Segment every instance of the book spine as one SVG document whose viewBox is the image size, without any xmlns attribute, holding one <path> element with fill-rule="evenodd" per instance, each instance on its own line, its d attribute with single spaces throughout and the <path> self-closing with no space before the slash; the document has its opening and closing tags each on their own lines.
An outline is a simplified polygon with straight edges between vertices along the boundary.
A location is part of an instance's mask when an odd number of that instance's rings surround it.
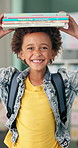
<svg viewBox="0 0 78 148">
<path fill-rule="evenodd" d="M 15 16 L 66 16 L 66 13 L 4 13 L 4 17 Z"/>
<path fill-rule="evenodd" d="M 17 18 L 13 19 L 7 19 L 3 18 L 3 21 L 44 21 L 57 20 L 68 20 L 68 18 L 33 18 L 21 19 Z"/>
<path fill-rule="evenodd" d="M 53 27 L 64 27 L 64 23 L 42 23 L 40 24 L 24 24 L 26 25 L 22 24 L 16 24 L 8 25 L 2 24 L 2 28 L 5 28 L 3 29 L 8 28 L 10 29 L 11 28 L 15 28 L 28 27 L 50 27 L 48 26 Z"/>
<path fill-rule="evenodd" d="M 21 19 L 34 18 L 68 18 L 68 16 L 9 16 L 7 17 L 3 17 L 6 19 L 10 19 L 17 18 Z"/>
<path fill-rule="evenodd" d="M 31 23 L 29 24 L 36 23 L 68 23 L 68 20 L 59 20 L 61 21 L 55 20 L 57 21 L 5 21 L 1 23 L 4 24 L 26 24 Z"/>
</svg>

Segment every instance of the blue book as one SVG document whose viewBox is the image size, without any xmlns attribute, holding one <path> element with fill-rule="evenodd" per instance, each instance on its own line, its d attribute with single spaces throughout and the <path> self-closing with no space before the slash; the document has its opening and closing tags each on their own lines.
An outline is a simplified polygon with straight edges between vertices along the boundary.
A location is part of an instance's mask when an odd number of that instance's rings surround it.
<svg viewBox="0 0 78 148">
<path fill-rule="evenodd" d="M 55 21 L 64 20 L 68 20 L 67 16 L 66 18 L 15 18 L 11 19 L 13 18 L 9 19 L 10 18 L 7 19 L 5 18 L 4 17 L 2 21 L 48 21 L 57 20 Z"/>
</svg>

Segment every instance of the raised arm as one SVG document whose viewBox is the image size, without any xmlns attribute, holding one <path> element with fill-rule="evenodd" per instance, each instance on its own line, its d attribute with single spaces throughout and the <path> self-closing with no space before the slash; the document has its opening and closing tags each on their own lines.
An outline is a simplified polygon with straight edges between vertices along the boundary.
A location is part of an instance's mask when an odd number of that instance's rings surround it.
<svg viewBox="0 0 78 148">
<path fill-rule="evenodd" d="M 78 25 L 73 18 L 69 15 L 69 18 L 68 29 L 62 28 L 60 28 L 60 30 L 78 39 Z"/>
<path fill-rule="evenodd" d="M 3 30 L 2 25 L 2 19 L 4 16 L 2 13 L 0 16 L 0 38 L 1 38 L 14 30 L 11 29 L 9 30 L 4 31 L 6 30 Z"/>
</svg>

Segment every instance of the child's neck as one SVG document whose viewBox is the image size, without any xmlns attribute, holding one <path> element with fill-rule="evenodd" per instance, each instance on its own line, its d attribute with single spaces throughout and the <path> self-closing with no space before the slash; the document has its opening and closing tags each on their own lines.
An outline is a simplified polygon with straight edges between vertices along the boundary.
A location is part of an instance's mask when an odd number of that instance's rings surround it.
<svg viewBox="0 0 78 148">
<path fill-rule="evenodd" d="M 34 71 L 30 70 L 29 79 L 32 84 L 32 85 L 37 86 L 44 84 L 43 83 L 44 76 L 45 74 L 45 70 L 41 72 L 42 71 Z"/>
</svg>

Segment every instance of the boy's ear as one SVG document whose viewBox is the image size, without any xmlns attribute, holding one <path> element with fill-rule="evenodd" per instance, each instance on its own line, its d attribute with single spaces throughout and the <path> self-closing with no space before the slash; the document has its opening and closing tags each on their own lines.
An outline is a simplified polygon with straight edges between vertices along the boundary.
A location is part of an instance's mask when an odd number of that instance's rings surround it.
<svg viewBox="0 0 78 148">
<path fill-rule="evenodd" d="M 20 51 L 19 56 L 21 60 L 22 60 L 26 59 L 24 57 L 23 51 Z"/>
<path fill-rule="evenodd" d="M 57 51 L 56 51 L 52 49 L 52 59 L 54 59 L 57 54 Z"/>
</svg>

